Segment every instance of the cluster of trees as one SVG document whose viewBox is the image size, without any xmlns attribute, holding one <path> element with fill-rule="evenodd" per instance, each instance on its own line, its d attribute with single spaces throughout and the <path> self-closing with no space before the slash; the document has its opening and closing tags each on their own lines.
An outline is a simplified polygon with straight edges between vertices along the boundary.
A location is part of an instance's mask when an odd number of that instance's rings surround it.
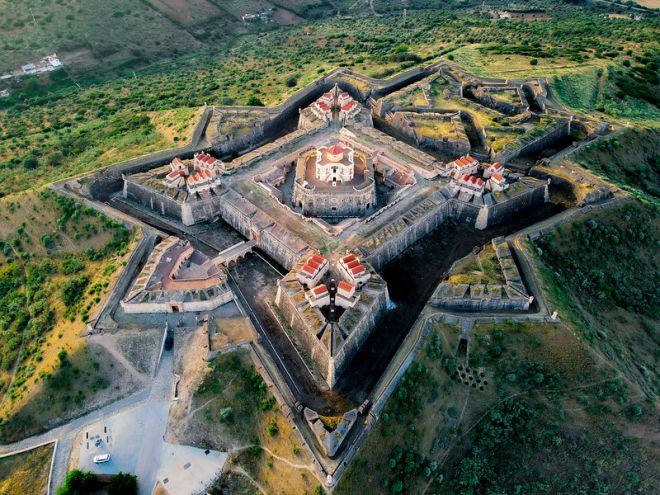
<svg viewBox="0 0 660 495">
<path fill-rule="evenodd" d="M 428 479 L 435 473 L 438 467 L 437 462 L 428 460 L 425 455 L 414 448 L 397 446 L 393 449 L 387 462 L 388 466 L 388 478 L 383 479 L 383 486 L 390 494 L 410 493 L 413 486 L 421 475 Z"/>
<path fill-rule="evenodd" d="M 429 392 L 437 386 L 436 381 L 422 363 L 418 363 L 410 368 L 400 383 L 395 392 L 390 399 L 382 416 L 384 423 L 391 421 L 402 423 L 406 421 L 410 421 L 418 417 L 422 414 L 424 404 L 429 395 Z M 387 426 L 383 425 L 384 431 Z M 410 431 L 414 431 L 413 427 Z"/>
<path fill-rule="evenodd" d="M 470 434 L 465 443 L 470 446 L 464 456 L 459 457 L 444 470 L 443 493 L 450 495 L 466 494 L 529 493 L 641 493 L 640 460 L 632 442 L 610 426 L 600 426 L 591 431 L 582 428 L 570 433 L 561 428 L 564 422 L 551 407 L 536 406 L 521 398 L 507 400 L 493 408 Z"/>
<path fill-rule="evenodd" d="M 656 284 L 659 277 L 657 261 L 658 228 L 657 224 L 658 210 L 655 206 L 638 203 L 632 203 L 585 221 L 576 221 L 568 228 L 558 228 L 535 241 L 540 256 L 553 270 L 561 286 L 570 287 L 575 295 L 588 305 L 596 304 L 602 307 L 612 305 L 656 319 L 660 313 L 660 287 Z"/>
<path fill-rule="evenodd" d="M 137 495 L 137 476 L 121 472 L 111 477 L 109 481 L 102 481 L 92 472 L 75 469 L 68 473 L 62 486 L 58 488 L 56 495 L 91 495 L 97 493 L 102 489 L 109 495 Z"/>
<path fill-rule="evenodd" d="M 578 163 L 599 173 L 606 175 L 610 180 L 636 188 L 645 193 L 656 198 L 660 198 L 660 161 L 657 156 L 660 148 L 660 130 L 651 128 L 651 129 L 628 129 L 621 135 L 598 141 L 585 149 L 577 157 Z"/>
</svg>

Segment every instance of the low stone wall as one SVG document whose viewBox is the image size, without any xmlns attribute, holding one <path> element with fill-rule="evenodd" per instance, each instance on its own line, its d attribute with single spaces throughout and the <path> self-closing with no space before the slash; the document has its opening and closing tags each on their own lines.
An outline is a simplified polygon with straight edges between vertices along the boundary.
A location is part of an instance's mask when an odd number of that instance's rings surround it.
<svg viewBox="0 0 660 495">
<path fill-rule="evenodd" d="M 548 183 L 540 181 L 534 185 L 529 185 L 529 190 L 505 201 L 485 208 L 487 212 L 487 227 L 508 220 L 520 211 L 549 201 L 549 192 Z"/>
<path fill-rule="evenodd" d="M 557 141 L 570 134 L 570 120 L 561 118 L 556 121 L 548 131 L 529 141 L 523 144 L 517 141 L 512 142 L 502 150 L 497 152 L 491 151 L 491 161 L 498 161 L 504 164 L 517 157 L 535 153 L 544 149 L 550 146 Z"/>
<path fill-rule="evenodd" d="M 528 111 L 529 107 L 526 103 L 525 97 L 520 87 L 504 85 L 502 86 L 492 87 L 480 87 L 470 88 L 471 93 L 476 100 L 483 105 L 508 115 L 513 115 L 522 113 Z M 508 90 L 515 91 L 520 99 L 520 103 L 515 104 L 501 101 L 494 97 L 491 93 L 497 91 L 501 91 L 504 90 Z"/>
<path fill-rule="evenodd" d="M 338 352 L 333 356 L 335 371 L 335 380 L 339 377 L 356 354 L 369 336 L 373 331 L 377 331 L 377 323 L 386 310 L 389 302 L 389 296 L 386 284 L 381 279 L 379 284 L 369 283 L 362 289 L 363 293 L 369 295 L 370 300 L 367 303 L 362 295 L 356 308 L 349 309 L 339 319 L 338 324 L 348 336 Z M 361 311 L 361 317 L 353 326 L 350 330 L 346 328 L 348 319 L 351 311 L 355 311 L 357 309 Z"/>
<path fill-rule="evenodd" d="M 234 297 L 232 291 L 228 289 L 220 293 L 214 298 L 204 301 L 185 301 L 178 304 L 183 312 L 194 312 L 211 311 L 218 307 L 231 301 Z M 167 303 L 125 303 L 122 299 L 121 304 L 123 312 L 129 314 L 141 314 L 150 313 L 154 314 L 165 313 L 169 313 L 173 312 L 171 305 Z"/>
<path fill-rule="evenodd" d="M 324 322 L 322 326 L 314 328 L 307 322 L 310 321 L 301 315 L 301 311 L 309 306 L 307 301 L 303 299 L 301 303 L 296 304 L 285 287 L 285 281 L 279 281 L 275 302 L 286 321 L 293 331 L 298 342 L 305 350 L 313 362 L 316 368 L 331 387 L 334 383 L 335 379 L 335 372 L 331 354 L 322 344 L 317 335 L 324 331 L 326 324 L 325 319 L 316 308 L 307 310 L 317 312 L 320 320 Z"/>
</svg>

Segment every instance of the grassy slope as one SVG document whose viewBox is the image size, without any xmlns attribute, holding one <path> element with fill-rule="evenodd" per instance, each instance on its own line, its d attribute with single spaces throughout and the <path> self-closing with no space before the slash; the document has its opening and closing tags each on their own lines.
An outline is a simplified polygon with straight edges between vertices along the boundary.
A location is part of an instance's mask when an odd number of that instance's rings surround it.
<svg viewBox="0 0 660 495">
<path fill-rule="evenodd" d="M 0 459 L 0 492 L 4 495 L 23 495 L 28 493 L 36 495 L 46 495 L 48 491 L 48 477 L 50 468 L 51 458 L 53 454 L 53 445 L 49 444 L 20 454 Z"/>
<path fill-rule="evenodd" d="M 361 487 L 368 486 L 376 493 L 512 493 L 515 487 L 523 493 L 594 493 L 597 487 L 607 487 L 614 493 L 623 493 L 616 488 L 628 484 L 634 490 L 652 490 L 654 481 L 647 477 L 653 472 L 657 454 L 643 437 L 658 418 L 653 406 L 643 404 L 637 388 L 625 380 L 564 325 L 548 324 L 505 324 L 477 324 L 473 332 L 469 375 L 483 370 L 486 383 L 483 391 L 452 379 L 457 362 L 453 356 L 459 328 L 437 324 L 426 344 L 388 404 L 378 423 L 338 486 L 336 494 L 358 493 Z M 522 408 L 527 412 L 516 423 L 517 411 Z M 642 408 L 641 417 L 631 412 L 636 405 Z M 598 473 L 591 469 L 593 463 L 599 466 Z"/>
<path fill-rule="evenodd" d="M 85 340 L 79 337 L 87 318 L 94 312 L 120 272 L 119 268 L 127 256 L 130 234 L 124 226 L 46 190 L 38 193 L 31 192 L 5 197 L 0 203 L 0 236 L 2 252 L 0 256 L 0 331 L 3 337 L 0 342 L 1 367 L 0 372 L 0 436 L 5 440 L 40 430 L 51 420 L 68 416 L 98 393 L 107 393 L 113 377 L 122 373 L 112 373 L 113 362 L 101 351 L 88 348 Z M 13 371 L 18 361 L 19 365 L 12 381 Z"/>
<path fill-rule="evenodd" d="M 221 41 L 213 42 L 213 52 L 196 51 L 172 57 L 140 70 L 117 71 L 79 80 L 83 86 L 79 88 L 61 72 L 49 75 L 55 79 L 44 88 L 31 78 L 23 81 L 11 98 L 1 101 L 0 122 L 0 193 L 21 190 L 33 184 L 32 176 L 40 183 L 101 166 L 112 161 L 173 144 L 151 120 L 140 118 L 145 114 L 181 108 L 198 108 L 204 104 L 243 104 L 253 94 L 269 105 L 279 102 L 330 67 L 346 66 L 363 73 L 380 76 L 394 73 L 415 64 L 419 57 L 430 60 L 458 46 L 485 46 L 485 56 L 475 57 L 472 63 L 486 70 L 492 61 L 509 66 L 522 55 L 501 53 L 503 37 L 516 39 L 537 51 L 546 46 L 556 48 L 556 55 L 538 62 L 544 73 L 563 63 L 565 56 L 574 57 L 576 41 L 580 42 L 579 66 L 603 65 L 603 59 L 597 58 L 595 48 L 612 50 L 616 60 L 627 56 L 616 51 L 615 39 L 627 39 L 625 46 L 637 51 L 655 46 L 650 35 L 655 25 L 650 19 L 629 24 L 604 20 L 589 11 L 564 6 L 553 8 L 553 21 L 497 23 L 453 10 L 410 12 L 408 24 L 403 28 L 399 15 L 315 23 L 311 35 L 304 34 L 304 27 L 291 27 L 261 34 L 236 37 L 231 44 Z M 403 59 L 394 49 L 402 45 L 409 47 Z M 289 88 L 286 84 L 291 75 L 297 77 L 297 87 Z M 111 18 L 116 29 L 123 27 L 122 18 Z M 37 167 L 35 171 L 27 172 L 26 167 Z M 593 29 L 597 22 L 602 29 Z"/>
<path fill-rule="evenodd" d="M 609 359 L 632 381 L 636 382 L 650 398 L 657 396 L 660 389 L 656 367 L 658 358 L 658 313 L 660 294 L 656 283 L 659 276 L 660 256 L 657 248 L 660 237 L 660 222 L 658 208 L 647 203 L 631 203 L 594 214 L 589 220 L 572 222 L 547 234 L 533 244 L 542 263 L 546 288 L 549 292 L 552 304 L 571 327 Z"/>
<path fill-rule="evenodd" d="M 576 162 L 600 175 L 604 176 L 608 181 L 627 186 L 657 199 L 660 197 L 660 129 L 654 128 L 647 129 L 630 129 L 619 135 L 594 143 L 583 150 L 574 158 Z"/>
</svg>

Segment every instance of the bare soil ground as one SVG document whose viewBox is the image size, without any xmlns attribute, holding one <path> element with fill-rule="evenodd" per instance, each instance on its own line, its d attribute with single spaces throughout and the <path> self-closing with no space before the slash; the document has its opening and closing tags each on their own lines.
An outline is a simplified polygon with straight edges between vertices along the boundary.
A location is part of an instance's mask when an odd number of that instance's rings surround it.
<svg viewBox="0 0 660 495">
<path fill-rule="evenodd" d="M 202 359 L 206 354 L 206 336 L 198 329 L 179 339 L 175 338 L 175 348 L 178 340 L 182 342 L 181 350 L 176 355 L 175 372 L 180 375 L 179 388 L 179 400 L 171 407 L 166 441 L 174 443 L 231 452 L 231 456 L 227 469 L 241 471 L 251 478 L 268 493 L 304 493 L 318 484 L 311 470 L 311 456 L 302 445 L 299 437 L 277 406 L 264 410 L 256 402 L 253 390 L 248 388 L 244 373 L 254 365 L 249 352 L 243 350 L 223 355 L 218 359 L 228 360 L 236 358 L 241 363 L 230 367 L 213 368 Z M 223 421 L 222 414 L 231 408 L 231 421 Z"/>
<path fill-rule="evenodd" d="M 148 3 L 166 16 L 185 26 L 207 21 L 211 18 L 222 14 L 222 10 L 215 5 L 206 0 L 148 0 Z"/>
</svg>

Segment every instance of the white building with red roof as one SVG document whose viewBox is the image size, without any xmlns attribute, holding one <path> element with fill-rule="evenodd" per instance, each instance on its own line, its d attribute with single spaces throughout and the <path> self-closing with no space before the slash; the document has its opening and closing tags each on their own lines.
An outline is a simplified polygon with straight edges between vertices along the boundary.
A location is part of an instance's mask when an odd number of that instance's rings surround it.
<svg viewBox="0 0 660 495">
<path fill-rule="evenodd" d="M 354 307 L 359 299 L 359 295 L 356 291 L 356 286 L 353 284 L 342 279 L 337 285 L 337 291 L 335 297 L 335 304 L 343 308 L 347 308 Z"/>
<path fill-rule="evenodd" d="M 466 193 L 479 196 L 483 195 L 484 190 L 485 186 L 483 179 L 470 175 L 463 175 L 458 179 L 457 184 L 461 191 Z"/>
<path fill-rule="evenodd" d="M 195 154 L 192 160 L 182 160 L 178 157 L 174 158 L 170 164 L 170 171 L 163 179 L 163 183 L 167 188 L 185 189 L 191 194 L 205 193 L 210 189 L 220 186 L 221 182 L 220 176 L 225 172 L 224 164 L 219 160 L 204 152 L 200 152 Z"/>
<path fill-rule="evenodd" d="M 305 297 L 309 303 L 313 307 L 320 307 L 330 305 L 330 294 L 326 285 L 324 284 L 320 284 L 305 292 Z"/>
<path fill-rule="evenodd" d="M 183 169 L 178 169 L 174 168 L 164 177 L 163 182 L 167 188 L 183 188 L 186 184 L 186 177 L 188 173 L 187 168 Z"/>
<path fill-rule="evenodd" d="M 338 105 L 342 106 L 354 101 L 352 97 L 351 97 L 349 93 L 344 91 L 344 92 L 339 93 L 337 97 Z"/>
<path fill-rule="evenodd" d="M 483 174 L 483 178 L 486 179 L 490 178 L 493 173 L 497 173 L 501 175 L 503 175 L 505 170 L 504 166 L 499 162 L 494 162 L 496 163 L 493 163 L 485 169 Z"/>
<path fill-rule="evenodd" d="M 472 175 L 477 173 L 478 169 L 479 162 L 473 157 L 469 155 L 461 157 L 453 162 L 450 162 L 449 167 L 451 170 L 450 175 L 454 177 L 460 177 L 464 175 Z"/>
<path fill-rule="evenodd" d="M 355 168 L 354 155 L 354 151 L 351 147 L 345 146 L 339 143 L 319 147 L 316 152 L 316 157 L 315 174 L 317 179 L 326 182 L 349 182 L 354 178 Z"/>
<path fill-rule="evenodd" d="M 490 177 L 487 182 L 489 189 L 494 192 L 502 191 L 508 188 L 509 184 L 507 182 L 506 178 L 499 173 L 495 172 Z"/>
<path fill-rule="evenodd" d="M 352 100 L 340 106 L 340 119 L 345 120 L 355 117 L 360 111 L 360 107 L 356 102 Z"/>
<path fill-rule="evenodd" d="M 311 106 L 311 110 L 313 114 L 320 119 L 327 122 L 332 119 L 332 102 L 328 103 L 322 98 L 318 98 Z"/>
<path fill-rule="evenodd" d="M 339 267 L 342 274 L 347 281 L 357 287 L 359 287 L 369 281 L 371 276 L 364 265 L 360 261 L 358 258 L 351 254 L 340 259 Z"/>
<path fill-rule="evenodd" d="M 329 264 L 326 259 L 319 255 L 315 254 L 308 259 L 296 275 L 297 280 L 302 284 L 308 287 L 315 287 L 329 268 Z"/>
<path fill-rule="evenodd" d="M 203 152 L 199 152 L 194 154 L 193 161 L 193 166 L 195 171 L 200 172 L 206 170 L 210 171 L 213 176 L 217 177 L 221 175 L 225 172 L 225 167 L 223 162 L 207 153 Z"/>
</svg>

